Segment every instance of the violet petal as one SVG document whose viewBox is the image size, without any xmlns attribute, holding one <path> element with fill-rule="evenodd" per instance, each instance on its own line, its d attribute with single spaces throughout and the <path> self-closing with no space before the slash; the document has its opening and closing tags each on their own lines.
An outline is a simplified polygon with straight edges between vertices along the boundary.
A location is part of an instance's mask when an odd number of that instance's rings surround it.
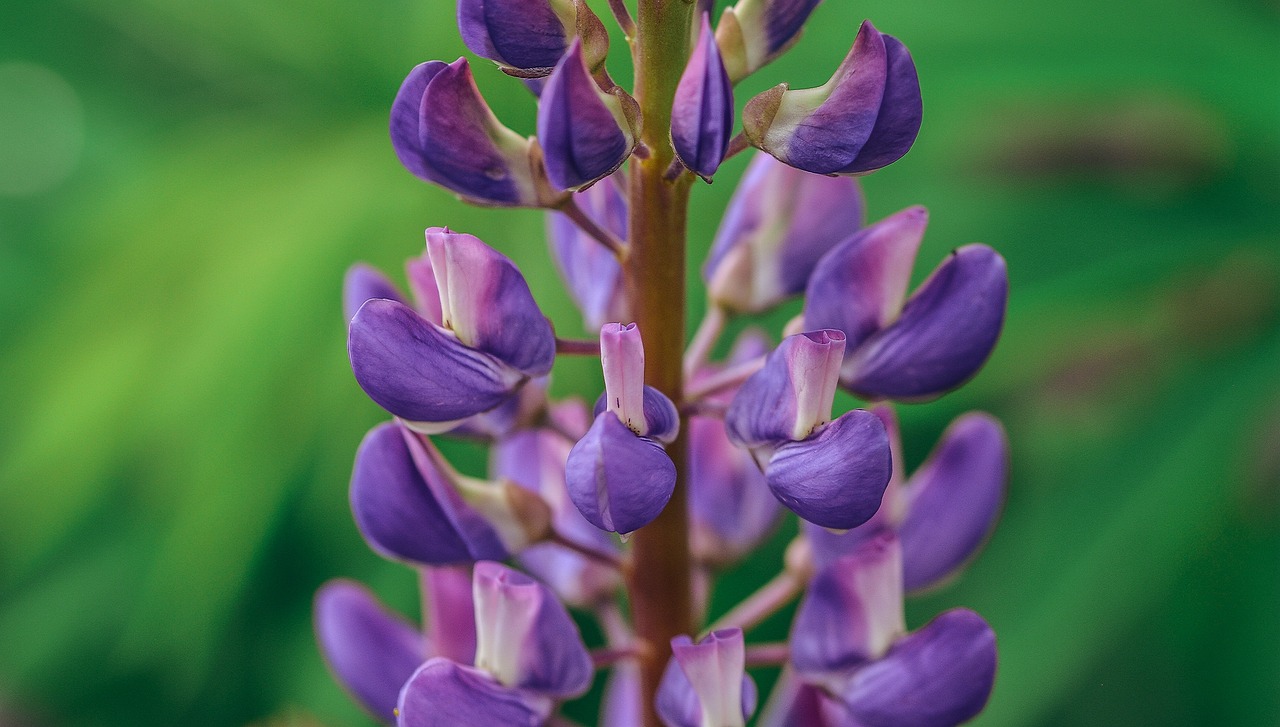
<svg viewBox="0 0 1280 727">
<path fill-rule="evenodd" d="M 585 232 L 562 212 L 548 212 L 548 237 L 553 257 L 571 295 L 582 312 L 587 330 L 597 330 L 607 322 L 627 319 L 627 303 L 623 288 L 622 270 L 614 253 Z M 616 173 L 574 196 L 575 200 L 589 218 L 621 240 L 627 237 L 628 215 L 627 203 L 618 186 Z"/>
<path fill-rule="evenodd" d="M 394 284 L 382 273 L 370 265 L 359 263 L 350 267 L 344 277 L 343 292 L 343 305 L 345 318 L 349 321 L 367 300 L 379 298 L 393 300 L 406 303 L 404 296 Z"/>
<path fill-rule="evenodd" d="M 743 727 L 756 708 L 757 696 L 754 680 L 745 673 L 745 652 L 741 628 L 713 631 L 695 645 L 688 636 L 679 636 L 671 641 L 673 654 L 666 667 L 656 697 L 656 708 L 666 727 Z"/>
<path fill-rule="evenodd" d="M 676 476 L 675 467 L 667 453 L 653 440 L 638 436 L 624 425 L 614 414 L 606 411 L 597 416 L 589 431 L 571 450 L 566 466 L 566 481 L 570 498 L 587 520 L 602 530 L 627 534 L 651 522 L 664 508 L 674 489 Z"/>
<path fill-rule="evenodd" d="M 461 36 L 468 49 L 480 56 L 513 68 L 525 70 L 548 69 L 554 66 L 567 49 L 571 33 L 557 15 L 550 0 L 458 0 L 457 19 Z"/>
<path fill-rule="evenodd" d="M 530 692 L 504 687 L 483 671 L 437 657 L 426 662 L 409 679 L 399 696 L 397 727 L 460 727 L 542 727 L 553 705 L 548 698 Z"/>
<path fill-rule="evenodd" d="M 701 28 L 696 45 L 689 58 L 676 90 L 672 111 L 671 126 L 671 138 L 676 153 L 687 168 L 705 178 L 712 177 L 725 157 L 733 131 L 734 109 L 732 85 L 726 71 L 707 14 L 700 17 Z"/>
<path fill-rule="evenodd" d="M 742 384 L 727 411 L 725 421 L 730 440 L 739 445 L 755 447 L 808 438 L 814 430 L 829 421 L 845 343 L 844 333 L 834 330 L 820 330 L 789 336 L 769 355 L 761 369 Z"/>
</svg>

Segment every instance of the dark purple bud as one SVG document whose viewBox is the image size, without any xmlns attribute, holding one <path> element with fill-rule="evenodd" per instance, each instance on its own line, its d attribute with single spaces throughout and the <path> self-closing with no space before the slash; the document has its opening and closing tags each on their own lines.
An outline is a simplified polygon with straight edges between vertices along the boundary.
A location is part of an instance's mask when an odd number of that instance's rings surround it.
<svg viewBox="0 0 1280 727">
<path fill-rule="evenodd" d="M 813 580 L 798 610 L 791 637 L 791 662 L 808 680 L 831 688 L 840 684 L 849 670 L 882 657 L 906 630 L 903 611 L 902 558 L 898 541 L 890 534 L 883 534 L 864 543 L 851 554 L 837 560 L 821 570 Z"/>
<path fill-rule="evenodd" d="M 464 666 L 443 658 L 434 658 L 422 665 L 410 678 L 400 693 L 398 707 L 398 727 L 460 727 L 543 727 L 554 705 L 548 697 L 525 690 L 511 689 L 499 683 L 483 670 Z"/>
<path fill-rule="evenodd" d="M 493 477 L 511 480 L 539 494 L 552 508 L 554 530 L 569 540 L 602 553 L 616 553 L 616 545 L 610 537 L 587 521 L 569 499 L 565 481 L 565 465 L 572 443 L 560 433 L 545 429 L 525 429 L 498 441 L 491 451 L 490 473 Z M 616 592 L 621 583 L 617 570 L 559 544 L 542 543 L 530 546 L 518 555 L 521 565 L 546 584 L 569 606 L 591 607 Z M 586 413 L 579 402 L 559 406 L 561 410 L 568 406 L 581 410 L 575 414 L 585 422 Z"/>
<path fill-rule="evenodd" d="M 815 89 L 791 90 L 784 83 L 753 98 L 744 109 L 744 130 L 752 144 L 794 167 L 818 174 L 865 174 L 888 165 L 908 152 L 919 130 L 922 114 L 919 84 L 913 62 L 904 45 L 891 36 L 880 34 L 868 21 L 863 24 L 848 56 L 827 83 Z"/>
<path fill-rule="evenodd" d="M 317 592 L 314 607 L 314 623 L 317 639 L 325 659 L 336 678 L 369 713 L 384 723 L 392 723 L 400 689 L 413 673 L 431 654 L 431 648 L 418 629 L 385 609 L 365 587 L 351 581 L 335 580 L 327 583 Z"/>
<path fill-rule="evenodd" d="M 541 145 L 548 179 L 559 189 L 577 191 L 612 173 L 622 165 L 636 145 L 639 131 L 639 109 L 634 99 L 617 86 L 602 90 L 588 67 L 579 41 L 575 41 L 549 78 L 541 94 L 537 123 L 538 139 Z"/>
<path fill-rule="evenodd" d="M 393 422 L 373 428 L 358 448 L 349 497 L 357 526 L 373 549 L 387 557 L 425 564 L 440 565 L 469 562 L 480 559 L 500 559 L 544 537 L 550 529 L 550 511 L 536 495 L 514 484 L 485 482 L 459 475 L 416 434 Z"/>
<path fill-rule="evenodd" d="M 701 31 L 676 91 L 672 110 L 671 137 L 676 154 L 688 169 L 709 180 L 725 157 L 733 131 L 734 109 L 732 85 L 724 67 L 710 24 L 708 16 L 704 14 L 701 18 Z"/>
<path fill-rule="evenodd" d="M 730 628 L 713 631 L 696 644 L 687 636 L 679 636 L 671 640 L 673 654 L 664 672 L 656 698 L 657 711 L 667 727 L 743 727 L 755 710 L 757 697 L 754 681 L 745 672 L 745 648 L 741 628 Z"/>
<path fill-rule="evenodd" d="M 548 212 L 548 237 L 554 260 L 583 316 L 587 329 L 597 329 L 609 321 L 627 319 L 629 307 L 624 291 L 621 267 L 614 253 L 602 245 L 561 212 Z M 628 227 L 628 202 L 617 185 L 616 174 L 575 195 L 575 199 L 586 215 L 620 240 L 626 240 Z"/>
<path fill-rule="evenodd" d="M 897 321 L 869 338 L 846 358 L 847 370 L 853 373 L 842 381 L 853 392 L 867 398 L 886 398 L 905 401 L 930 400 L 959 386 L 976 374 L 993 350 L 1003 327 L 1009 283 L 1004 259 L 988 246 L 978 244 L 963 246 L 951 254 L 907 300 Z"/>
<path fill-rule="evenodd" d="M 567 0 L 459 0 L 457 11 L 460 33 L 468 49 L 480 56 L 497 62 L 506 73 L 523 78 L 536 78 L 548 75 L 568 49 L 573 38 L 580 33 L 589 39 L 588 46 L 592 51 L 592 68 L 602 62 L 607 51 L 607 33 L 601 22 L 584 3 Z"/>
<path fill-rule="evenodd" d="M 1008 470 L 1008 444 L 1000 423 L 988 414 L 969 413 L 955 420 L 948 428 L 927 460 L 912 476 L 900 494 L 906 514 L 898 528 L 903 551 L 906 590 L 913 591 L 928 588 L 948 579 L 976 552 L 992 529 L 1003 502 Z"/>
<path fill-rule="evenodd" d="M 565 608 L 544 585 L 521 573 L 495 562 L 479 562 L 475 568 L 474 580 L 477 638 L 475 666 L 489 673 L 500 683 L 508 687 L 531 691 L 560 699 L 580 696 L 590 685 L 594 666 L 577 628 Z"/>
<path fill-rule="evenodd" d="M 555 358 L 554 333 L 534 301 L 525 280 L 513 263 L 472 236 L 432 227 L 427 233 L 427 250 L 439 295 L 443 327 L 429 320 L 402 303 L 380 299 L 368 301 L 351 321 L 348 345 L 355 378 L 373 400 L 420 431 L 431 433 L 450 430 L 464 419 L 502 404 L 530 378 L 548 373 Z"/>
<path fill-rule="evenodd" d="M 467 200 L 480 205 L 544 207 L 554 195 L 540 188 L 534 164 L 535 154 L 532 143 L 501 124 L 485 102 L 475 84 L 466 60 L 461 58 L 450 65 L 434 60 L 417 66 L 404 81 L 392 107 L 390 129 L 394 149 L 402 164 L 416 176 L 447 188 Z"/>
<path fill-rule="evenodd" d="M 992 691 L 997 661 L 995 635 L 989 625 L 977 614 L 966 609 L 953 609 L 940 615 L 920 630 L 901 638 L 884 657 L 857 670 L 839 691 L 839 696 L 857 725 L 912 725 L 916 727 L 953 727 L 969 720 L 982 711 Z"/>
<path fill-rule="evenodd" d="M 736 83 L 781 55 L 798 39 L 806 21 L 821 0 L 740 0 L 733 7 L 726 9 L 717 29 L 717 39 L 724 54 L 730 77 Z"/>
<path fill-rule="evenodd" d="M 767 154 L 757 153 L 730 201 L 702 274 L 711 299 L 733 312 L 759 313 L 803 291 L 819 259 L 863 224 L 865 203 L 856 179 L 810 174 L 784 164 Z"/>
<path fill-rule="evenodd" d="M 361 263 L 350 267 L 344 277 L 343 294 L 343 305 L 345 318 L 349 321 L 366 301 L 373 299 L 386 299 L 406 303 L 405 298 L 395 285 L 383 274 L 374 267 Z"/>
</svg>

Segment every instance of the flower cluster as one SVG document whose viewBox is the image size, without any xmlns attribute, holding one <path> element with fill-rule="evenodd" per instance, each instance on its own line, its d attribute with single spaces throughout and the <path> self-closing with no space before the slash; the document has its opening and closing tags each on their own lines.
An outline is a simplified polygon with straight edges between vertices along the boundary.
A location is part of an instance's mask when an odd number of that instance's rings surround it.
<svg viewBox="0 0 1280 727">
<path fill-rule="evenodd" d="M 370 431 L 357 450 L 349 495 L 356 526 L 373 550 L 419 571 L 424 599 L 421 626 L 388 612 L 363 586 L 338 579 L 321 588 L 314 617 L 321 650 L 338 680 L 376 719 L 402 727 L 570 724 L 558 709 L 590 688 L 596 669 L 611 669 L 599 723 L 619 727 L 741 727 L 752 719 L 768 727 L 945 727 L 966 721 L 983 709 L 996 677 L 995 636 L 984 620 L 968 609 L 949 610 L 913 633 L 904 626 L 904 596 L 946 583 L 973 556 L 993 527 L 1005 494 L 1008 448 L 1000 423 L 982 412 L 960 416 L 910 478 L 904 472 L 893 402 L 927 402 L 975 376 L 996 345 L 1005 314 L 1007 279 L 1003 258 L 984 244 L 959 247 L 908 293 L 928 214 L 917 206 L 869 224 L 857 179 L 904 156 L 921 126 L 920 88 L 911 56 L 901 42 L 864 22 L 830 81 L 814 89 L 771 88 L 746 102 L 736 136 L 734 86 L 792 47 L 819 0 L 738 0 L 715 24 L 701 1 L 682 28 L 684 71 L 671 85 L 669 128 L 645 130 L 641 102 L 609 78 L 609 31 L 583 0 L 458 0 L 457 22 L 467 47 L 528 87 L 538 98 L 537 135 L 527 139 L 500 123 L 477 89 L 468 60 L 423 62 L 408 74 L 392 106 L 389 133 L 406 169 L 476 205 L 546 209 L 551 253 L 596 340 L 561 340 L 513 262 L 475 236 L 440 227 L 427 228 L 425 251 L 406 263 L 407 293 L 371 266 L 352 267 L 344 289 L 350 363 L 359 386 L 393 418 Z M 635 321 L 631 221 L 638 212 L 629 173 L 656 153 L 654 138 L 669 145 L 665 185 L 711 180 L 724 160 L 753 146 L 758 150 L 726 211 L 703 270 L 708 312 L 682 358 L 683 386 L 664 391 L 648 384 L 644 331 Z M 703 620 L 714 575 L 751 554 L 790 510 L 802 524 L 776 579 L 704 629 L 658 644 L 646 640 L 622 602 L 637 564 L 627 540 L 673 506 L 687 511 L 694 623 Z M 594 405 L 547 396 L 557 355 L 599 355 L 605 386 Z M 775 344 L 768 334 L 748 326 L 720 362 L 712 356 L 730 319 L 765 313 L 801 295 L 804 307 Z M 486 477 L 459 473 L 435 446 L 435 435 L 489 442 L 491 457 Z M 787 644 L 748 644 L 743 634 L 795 598 L 802 599 Z M 779 685 L 762 701 L 747 668 L 781 665 Z M 589 650 L 567 608 L 598 622 L 607 644 Z M 614 0 L 613 14 L 633 44 L 652 31 Z M 662 679 L 647 685 L 640 665 L 659 657 Z M 869 404 L 836 414 L 841 389 Z"/>
</svg>

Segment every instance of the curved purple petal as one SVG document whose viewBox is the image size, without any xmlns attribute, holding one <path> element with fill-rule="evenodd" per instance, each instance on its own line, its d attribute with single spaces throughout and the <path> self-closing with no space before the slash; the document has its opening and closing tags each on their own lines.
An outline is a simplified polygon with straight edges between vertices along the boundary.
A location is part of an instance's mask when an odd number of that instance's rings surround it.
<svg viewBox="0 0 1280 727">
<path fill-rule="evenodd" d="M 374 716 L 384 723 L 392 722 L 400 689 L 413 673 L 431 655 L 428 643 L 415 627 L 386 610 L 366 588 L 352 581 L 336 580 L 327 583 L 317 592 L 314 607 L 314 623 L 317 639 L 326 661 L 339 682 Z"/>
<path fill-rule="evenodd" d="M 423 97 L 431 80 L 450 65 L 441 61 L 428 61 L 413 68 L 403 82 L 393 103 L 390 116 L 390 134 L 394 150 L 401 163 L 413 174 L 427 181 L 437 182 L 436 174 L 425 158 L 422 146 L 420 129 Z"/>
<path fill-rule="evenodd" d="M 474 607 L 472 592 L 472 567 L 468 564 L 449 566 L 427 566 L 419 569 L 423 603 L 422 607 L 424 623 L 431 642 L 435 648 L 435 654 L 461 663 L 473 663 L 476 641 Z"/>
<path fill-rule="evenodd" d="M 825 707 L 831 700 L 823 691 L 799 678 L 792 667 L 785 665 L 757 722 L 757 727 L 846 727 L 828 718 Z"/>
<path fill-rule="evenodd" d="M 573 447 L 566 464 L 566 483 L 571 500 L 587 520 L 602 530 L 627 534 L 651 522 L 662 510 L 673 493 L 676 476 L 675 467 L 667 453 L 653 440 L 638 436 L 609 411 L 598 415 L 586 435 Z"/>
<path fill-rule="evenodd" d="M 350 492 L 351 505 L 357 526 L 372 548 L 387 557 L 434 565 L 461 563 L 482 559 L 503 559 L 508 553 L 494 528 L 463 502 L 460 496 L 433 466 L 414 435 L 395 423 L 386 423 L 376 427 L 367 434 L 357 451 Z"/>
<path fill-rule="evenodd" d="M 570 34 L 557 15 L 550 2 L 546 0 L 458 0 L 457 16 L 460 33 L 468 49 L 480 56 L 514 68 L 525 70 L 548 70 L 556 64 L 567 49 Z"/>
<path fill-rule="evenodd" d="M 917 206 L 901 211 L 859 231 L 836 246 L 818 262 L 808 283 L 805 300 L 804 325 L 808 328 L 829 328 L 842 331 L 847 337 L 848 350 L 852 352 L 870 336 L 892 322 L 902 309 L 916 255 L 923 238 L 928 219 L 927 209 Z M 846 358 L 845 371 L 849 371 L 850 356 Z"/>
<path fill-rule="evenodd" d="M 692 547 L 697 558 L 704 563 L 724 565 L 739 559 L 755 548 L 771 531 L 778 521 L 782 508 L 767 486 L 763 475 L 749 453 L 732 445 L 728 440 L 723 422 L 717 418 L 694 416 L 689 421 L 689 493 Z"/>
<path fill-rule="evenodd" d="M 955 609 L 943 613 L 921 629 L 900 640 L 885 657 L 858 670 L 842 691 L 841 697 L 859 724 L 869 727 L 895 727 L 908 724 L 917 727 L 952 727 L 967 721 L 983 710 L 993 686 L 996 667 L 996 645 L 994 631 L 977 613 L 964 609 Z"/>
<path fill-rule="evenodd" d="M 914 63 L 906 47 L 895 37 L 885 34 L 883 39 L 887 56 L 887 70 L 883 97 L 874 128 L 853 162 L 840 172 L 847 174 L 865 174 L 887 166 L 904 156 L 914 143 L 922 123 L 922 104 L 920 84 Z"/>
<path fill-rule="evenodd" d="M 505 685 L 559 698 L 579 696 L 590 686 L 594 666 L 577 628 L 565 608 L 546 586 L 521 573 L 495 562 L 476 563 L 474 578 L 477 636 L 476 666 L 486 670 Z"/>
<path fill-rule="evenodd" d="M 344 277 L 343 292 L 344 317 L 349 321 L 367 300 L 379 298 L 393 300 L 405 303 L 404 296 L 394 284 L 382 273 L 370 265 L 360 263 L 350 267 Z"/>
<path fill-rule="evenodd" d="M 834 420 L 815 435 L 803 441 L 786 443 L 777 448 L 765 468 L 766 481 L 779 500 L 803 519 L 823 527 L 838 529 L 854 528 L 870 519 L 878 509 L 891 475 L 891 456 L 888 437 L 881 419 L 864 410 L 853 410 Z"/>
<path fill-rule="evenodd" d="M 531 376 L 541 376 L 550 372 L 555 358 L 555 336 L 550 324 L 540 310 L 521 272 L 510 260 L 472 235 L 452 231 L 447 228 L 429 228 L 426 232 L 426 242 L 442 304 L 443 324 L 452 330 L 463 343 L 493 356 L 509 366 Z"/>
<path fill-rule="evenodd" d="M 442 658 L 434 658 L 424 664 L 413 674 L 400 693 L 398 707 L 398 727 L 527 727 L 542 727 L 553 705 L 548 698 L 525 691 L 504 687 L 481 670 L 464 666 Z"/>
<path fill-rule="evenodd" d="M 808 438 L 819 427 L 829 421 L 845 343 L 844 334 L 836 330 L 820 330 L 789 336 L 768 356 L 762 369 L 746 380 L 738 390 L 726 413 L 725 422 L 730 442 L 752 448 Z"/>
<path fill-rule="evenodd" d="M 562 212 L 548 212 L 548 237 L 553 257 L 570 293 L 582 312 L 587 330 L 597 330 L 607 322 L 628 319 L 628 305 L 623 287 L 622 270 L 614 253 L 587 234 Z M 617 185 L 616 174 L 575 195 L 575 200 L 589 218 L 621 240 L 627 239 L 628 211 L 626 199 Z"/>
<path fill-rule="evenodd" d="M 741 629 L 733 628 L 713 631 L 696 644 L 687 636 L 678 636 L 671 641 L 673 654 L 666 667 L 656 697 L 656 708 L 666 727 L 742 727 L 754 712 L 757 704 L 757 693 L 753 678 L 745 673 L 745 650 Z"/>
<path fill-rule="evenodd" d="M 577 190 L 612 173 L 626 160 L 635 145 L 635 137 L 623 112 L 621 97 L 601 92 L 586 65 L 580 41 L 576 40 L 548 79 L 541 95 L 537 121 L 537 135 L 543 151 L 547 177 L 560 190 Z"/>
<path fill-rule="evenodd" d="M 413 298 L 413 305 L 424 318 L 438 325 L 443 325 L 442 302 L 429 255 L 424 251 L 421 255 L 407 260 L 405 266 L 406 275 Z"/>
<path fill-rule="evenodd" d="M 954 389 L 976 374 L 993 350 L 1003 325 L 1008 291 L 1008 278 L 1004 259 L 988 246 L 975 244 L 961 247 L 945 260 L 907 301 L 898 320 L 865 341 L 850 355 L 843 383 L 854 393 L 867 398 L 886 398 L 910 401 L 928 400 Z"/>
<path fill-rule="evenodd" d="M 384 299 L 366 301 L 351 321 L 348 337 L 348 350 L 354 375 L 363 390 L 377 403 L 392 414 L 413 422 L 451 423 L 494 408 L 507 399 L 526 379 L 526 375 L 495 357 L 464 345 L 453 335 L 428 321 L 404 304 Z"/>
<path fill-rule="evenodd" d="M 949 427 L 928 459 L 913 475 L 903 492 L 908 513 L 898 529 L 903 549 L 906 589 L 912 591 L 927 588 L 945 579 L 970 558 L 990 532 L 1002 505 L 1008 470 L 1008 444 L 1001 424 L 990 415 L 971 412 L 959 418 Z"/>
<path fill-rule="evenodd" d="M 743 312 L 760 312 L 804 290 L 816 265 L 826 252 L 858 230 L 864 222 L 865 204 L 860 187 L 855 179 L 812 174 L 786 165 L 767 153 L 756 153 L 729 203 L 702 272 L 710 297 L 730 309 Z"/>
<path fill-rule="evenodd" d="M 902 559 L 900 546 L 892 534 L 885 534 L 866 542 L 851 554 L 836 560 L 817 574 L 798 609 L 791 637 L 791 662 L 802 674 L 817 682 L 830 682 L 830 677 L 841 678 L 849 669 L 882 657 L 905 631 L 902 582 Z"/>
<path fill-rule="evenodd" d="M 705 178 L 712 177 L 725 157 L 733 131 L 734 107 L 732 86 L 712 31 L 708 15 L 702 14 L 701 28 L 695 48 L 689 58 L 676 90 L 672 111 L 671 126 L 671 138 L 676 153 L 687 168 Z"/>
</svg>

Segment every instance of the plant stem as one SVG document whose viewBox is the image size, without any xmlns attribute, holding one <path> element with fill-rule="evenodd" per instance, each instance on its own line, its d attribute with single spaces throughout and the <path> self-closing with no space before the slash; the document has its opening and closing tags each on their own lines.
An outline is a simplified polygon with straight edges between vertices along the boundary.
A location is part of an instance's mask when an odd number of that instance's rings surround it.
<svg viewBox="0 0 1280 727">
<path fill-rule="evenodd" d="M 643 115 L 642 140 L 650 151 L 646 159 L 632 158 L 628 191 L 630 197 L 629 250 L 623 265 L 628 295 L 645 343 L 646 382 L 679 403 L 683 386 L 682 363 L 684 347 L 686 302 L 685 279 L 686 215 L 691 181 L 687 175 L 671 181 L 663 178 L 675 155 L 669 140 L 670 114 L 675 91 L 688 56 L 694 4 L 685 0 L 639 0 L 637 21 L 635 94 Z M 636 532 L 632 541 L 633 566 L 627 582 L 637 637 L 646 648 L 640 661 L 644 726 L 660 727 L 653 700 L 670 654 L 670 639 L 694 630 L 691 584 L 692 562 L 688 539 L 686 433 L 688 421 L 681 421 L 681 436 L 667 448 L 677 470 L 677 482 L 671 501 L 655 521 Z"/>
<path fill-rule="evenodd" d="M 556 337 L 556 354 L 563 355 L 600 356 L 600 344 L 598 340 L 594 339 L 563 339 Z"/>
<path fill-rule="evenodd" d="M 704 634 L 724 628 L 737 627 L 747 631 L 785 606 L 804 590 L 805 576 L 786 568 L 758 590 L 704 630 Z"/>
<path fill-rule="evenodd" d="M 577 225 L 581 230 L 611 251 L 620 260 L 624 259 L 627 253 L 627 244 L 617 238 L 610 232 L 594 222 L 581 208 L 574 197 L 571 196 L 557 209 Z"/>
</svg>

